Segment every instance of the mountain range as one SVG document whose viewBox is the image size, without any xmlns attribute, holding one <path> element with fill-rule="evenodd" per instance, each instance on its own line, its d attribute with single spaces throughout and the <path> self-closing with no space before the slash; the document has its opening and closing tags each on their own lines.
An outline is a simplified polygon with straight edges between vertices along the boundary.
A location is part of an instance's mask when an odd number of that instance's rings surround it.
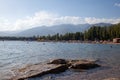
<svg viewBox="0 0 120 80">
<path fill-rule="evenodd" d="M 35 36 L 39 35 L 40 36 L 44 36 L 49 34 L 52 35 L 57 33 L 62 34 L 64 34 L 68 32 L 73 32 L 71 33 L 78 32 L 84 32 L 84 31 L 89 29 L 90 27 L 95 26 L 102 26 L 100 27 L 105 26 L 109 26 L 113 24 L 105 23 L 99 23 L 97 24 L 80 24 L 76 25 L 70 24 L 65 24 L 50 26 L 51 27 L 44 26 L 40 26 L 29 29 L 22 31 L 11 31 L 7 32 L 9 31 L 4 32 L 0 32 L 0 36 L 22 36 L 27 37 L 34 36 L 35 34 Z"/>
</svg>

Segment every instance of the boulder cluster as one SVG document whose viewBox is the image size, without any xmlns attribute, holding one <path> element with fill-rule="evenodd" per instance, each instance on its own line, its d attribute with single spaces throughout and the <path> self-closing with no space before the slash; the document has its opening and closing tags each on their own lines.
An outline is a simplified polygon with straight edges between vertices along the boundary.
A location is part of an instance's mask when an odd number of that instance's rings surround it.
<svg viewBox="0 0 120 80">
<path fill-rule="evenodd" d="M 85 60 L 70 60 L 60 59 L 57 59 L 53 60 L 47 64 L 58 64 L 65 65 L 70 69 L 81 69 L 86 70 L 98 67 L 99 67 L 101 66 L 95 63 L 97 61 Z"/>
<path fill-rule="evenodd" d="M 72 60 L 58 59 L 53 59 L 55 60 L 50 60 L 49 62 L 41 64 L 37 64 L 26 66 L 22 68 L 18 69 L 13 69 L 12 71 L 14 74 L 12 78 L 10 79 L 13 80 L 23 80 L 27 78 L 39 76 L 42 76 L 46 74 L 54 73 L 58 73 L 63 72 L 68 69 L 76 69 L 83 70 L 87 70 L 95 68 L 100 67 L 100 65 L 96 64 L 96 61 L 88 60 Z"/>
</svg>

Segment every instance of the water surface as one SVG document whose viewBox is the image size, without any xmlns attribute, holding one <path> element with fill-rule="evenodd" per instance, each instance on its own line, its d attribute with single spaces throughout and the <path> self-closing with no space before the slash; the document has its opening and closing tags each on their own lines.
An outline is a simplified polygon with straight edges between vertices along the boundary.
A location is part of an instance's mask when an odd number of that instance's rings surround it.
<svg viewBox="0 0 120 80">
<path fill-rule="evenodd" d="M 116 67 L 119 68 L 120 64 L 120 45 L 108 44 L 95 44 L 77 43 L 70 43 L 52 42 L 36 42 L 18 41 L 0 41 L 0 75 L 3 75 L 4 73 L 4 77 L 6 73 L 12 69 L 10 68 L 16 67 L 20 67 L 24 65 L 31 64 L 39 63 L 50 59 L 60 58 L 71 59 L 97 59 L 101 60 L 101 62 L 100 64 L 108 66 L 114 68 L 112 67 Z M 116 72 L 114 73 L 118 73 L 116 75 L 120 73 Z M 1 76 L 0 77 L 1 79 Z"/>
</svg>

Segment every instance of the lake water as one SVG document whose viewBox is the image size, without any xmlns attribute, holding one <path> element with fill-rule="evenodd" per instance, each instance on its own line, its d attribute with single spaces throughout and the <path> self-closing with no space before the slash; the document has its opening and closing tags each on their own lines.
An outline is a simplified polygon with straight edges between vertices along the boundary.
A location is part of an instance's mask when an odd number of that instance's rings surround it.
<svg viewBox="0 0 120 80">
<path fill-rule="evenodd" d="M 114 75 L 112 74 L 107 76 L 109 76 L 113 75 L 113 77 L 119 77 L 120 73 L 120 45 L 110 44 L 95 44 L 77 43 L 72 43 L 50 42 L 35 42 L 17 41 L 0 41 L 0 80 L 9 75 L 10 70 L 14 67 L 20 67 L 29 64 L 33 64 L 38 63 L 51 59 L 61 58 L 70 59 L 99 59 L 101 64 L 104 66 L 108 66 L 110 69 L 110 70 L 114 71 Z M 107 70 L 109 69 L 106 69 L 101 72 Z M 65 73 L 63 74 L 65 74 L 69 72 L 69 71 Z M 119 70 L 114 70 L 114 69 L 118 69 Z M 84 72 L 83 75 L 85 74 Z M 57 79 L 59 76 L 56 78 Z M 116 71 L 118 72 L 115 72 Z"/>
</svg>

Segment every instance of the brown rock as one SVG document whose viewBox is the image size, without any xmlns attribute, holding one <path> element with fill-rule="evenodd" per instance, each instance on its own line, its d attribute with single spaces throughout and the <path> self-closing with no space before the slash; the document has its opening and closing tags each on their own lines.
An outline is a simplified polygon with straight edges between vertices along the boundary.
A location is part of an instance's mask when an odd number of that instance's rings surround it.
<svg viewBox="0 0 120 80">
<path fill-rule="evenodd" d="M 108 79 L 103 79 L 106 80 L 120 80 L 120 78 L 106 78 Z"/>
<path fill-rule="evenodd" d="M 67 61 L 64 59 L 57 59 L 50 61 L 51 62 L 47 64 L 67 64 Z"/>
<path fill-rule="evenodd" d="M 49 73 L 58 73 L 63 72 L 68 69 L 68 66 L 63 64 L 64 65 L 60 65 L 60 66 L 50 70 L 50 71 L 47 72 Z"/>
<path fill-rule="evenodd" d="M 12 70 L 14 73 L 14 75 L 11 80 L 21 80 L 32 77 L 46 75 L 44 74 L 55 73 L 59 73 L 64 71 L 69 68 L 67 67 L 69 66 L 67 66 L 63 64 L 64 65 L 59 64 L 61 65 L 47 64 L 39 64 L 35 65 L 27 66 L 26 67 L 19 69 Z"/>
<path fill-rule="evenodd" d="M 71 62 L 73 63 L 71 64 L 70 68 L 75 69 L 81 69 L 85 70 L 94 68 L 99 67 L 101 66 L 92 61 L 84 60 L 80 60 L 78 61 Z"/>
<path fill-rule="evenodd" d="M 59 73 L 64 71 L 68 69 L 69 67 L 73 69 L 86 69 L 84 70 L 95 68 L 100 66 L 97 64 L 96 65 L 94 61 L 84 60 L 71 60 L 59 59 L 55 59 L 57 60 L 53 60 L 49 63 L 43 63 L 31 65 L 29 65 L 19 69 L 14 69 L 11 71 L 15 74 L 14 75 L 11 79 L 12 80 L 22 80 L 32 77 L 41 76 L 52 73 Z"/>
</svg>

